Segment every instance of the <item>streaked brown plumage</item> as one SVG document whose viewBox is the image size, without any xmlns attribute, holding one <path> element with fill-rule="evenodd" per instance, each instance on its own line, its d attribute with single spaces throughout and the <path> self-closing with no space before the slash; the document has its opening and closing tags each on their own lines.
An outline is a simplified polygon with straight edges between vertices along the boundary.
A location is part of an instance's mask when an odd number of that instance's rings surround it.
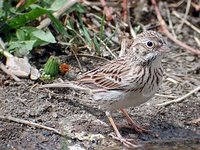
<svg viewBox="0 0 200 150">
<path fill-rule="evenodd" d="M 163 70 L 161 64 L 161 60 L 164 54 L 168 49 L 160 34 L 156 32 L 152 31 L 147 31 L 137 36 L 132 45 L 127 52 L 129 52 L 126 55 L 98 68 L 88 72 L 84 74 L 76 81 L 79 86 L 84 87 L 90 89 L 93 94 L 94 102 L 101 106 L 102 109 L 109 111 L 138 105 L 145 102 L 151 98 L 155 93 L 158 89 L 162 81 Z M 150 42 L 149 44 L 154 44 L 149 46 L 148 46 L 146 42 Z"/>
<path fill-rule="evenodd" d="M 95 105 L 99 105 L 101 109 L 105 111 L 117 135 L 117 138 L 127 146 L 135 146 L 135 145 L 126 140 L 122 138 L 111 116 L 111 112 L 115 110 L 120 109 L 127 118 L 129 123 L 131 123 L 133 128 L 140 132 L 144 130 L 143 128 L 136 126 L 128 114 L 123 108 L 139 105 L 147 101 L 153 97 L 155 93 L 158 89 L 162 81 L 163 71 L 161 64 L 161 60 L 165 52 L 169 50 L 161 35 L 154 31 L 147 31 L 138 35 L 134 40 L 131 46 L 127 51 L 127 54 L 121 57 L 95 69 L 84 74 L 71 85 L 72 89 L 74 84 L 81 89 L 87 89 L 91 94 L 93 98 L 92 101 Z"/>
</svg>

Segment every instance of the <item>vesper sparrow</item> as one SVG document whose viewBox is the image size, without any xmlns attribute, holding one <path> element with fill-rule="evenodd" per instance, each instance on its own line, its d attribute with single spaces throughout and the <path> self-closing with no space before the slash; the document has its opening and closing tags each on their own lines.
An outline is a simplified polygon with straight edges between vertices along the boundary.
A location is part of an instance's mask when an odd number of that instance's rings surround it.
<svg viewBox="0 0 200 150">
<path fill-rule="evenodd" d="M 128 114 L 124 109 L 125 108 L 133 106 L 137 106 L 147 101 L 153 97 L 155 93 L 158 89 L 162 81 L 163 71 L 161 64 L 161 60 L 166 52 L 170 49 L 167 47 L 165 42 L 160 34 L 154 31 L 146 31 L 138 35 L 130 47 L 125 55 L 93 70 L 85 73 L 78 79 L 72 84 L 67 83 L 55 84 L 50 86 L 48 85 L 44 85 L 41 87 L 70 87 L 76 89 L 82 90 L 89 91 L 92 96 L 93 103 L 97 104 L 105 111 L 108 118 L 116 134 L 116 138 L 127 146 L 131 146 L 135 147 L 136 145 L 123 138 L 119 132 L 111 116 L 111 112 L 115 110 L 120 109 L 126 117 L 128 121 L 136 131 L 141 132 L 146 130 L 136 125 L 135 125 L 133 121 Z"/>
</svg>

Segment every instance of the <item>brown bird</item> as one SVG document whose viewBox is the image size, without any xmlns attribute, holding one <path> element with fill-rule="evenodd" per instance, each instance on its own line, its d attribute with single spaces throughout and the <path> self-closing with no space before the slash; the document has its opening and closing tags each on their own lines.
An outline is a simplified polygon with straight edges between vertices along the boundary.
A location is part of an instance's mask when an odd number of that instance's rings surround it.
<svg viewBox="0 0 200 150">
<path fill-rule="evenodd" d="M 70 83 L 69 82 L 65 83 L 46 85 L 41 86 L 44 87 L 69 87 L 74 89 L 83 90 L 89 92 L 92 97 L 92 103 L 99 106 L 99 108 L 104 110 L 116 134 L 116 138 L 120 141 L 125 145 L 131 147 L 138 147 L 126 139 L 122 137 L 115 124 L 113 120 L 111 115 L 114 110 L 120 109 L 126 117 L 128 121 L 131 125 L 136 131 L 141 132 L 146 131 L 146 130 L 136 125 L 128 114 L 124 108 L 133 106 L 137 106 L 148 101 L 148 100 L 152 98 L 160 86 L 162 82 L 163 72 L 161 61 L 165 53 L 169 51 L 168 47 L 160 34 L 154 31 L 147 31 L 137 35 L 132 44 L 125 55 L 93 70 L 85 73 L 78 79 L 74 82 Z"/>
</svg>

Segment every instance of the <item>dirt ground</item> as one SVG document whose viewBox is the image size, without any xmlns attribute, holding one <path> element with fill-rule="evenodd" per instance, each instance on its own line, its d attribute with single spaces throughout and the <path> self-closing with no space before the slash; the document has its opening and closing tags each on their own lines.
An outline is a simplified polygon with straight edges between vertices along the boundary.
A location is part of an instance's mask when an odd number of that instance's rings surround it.
<svg viewBox="0 0 200 150">
<path fill-rule="evenodd" d="M 22 82 L 16 82 L 11 79 L 0 70 L 0 116 L 12 116 L 12 117 L 26 120 L 57 129 L 67 136 L 58 135 L 54 132 L 23 124 L 10 121 L 6 119 L 0 119 L 0 150 L 39 150 L 80 149 L 124 149 L 123 145 L 117 141 L 112 139 L 110 134 L 114 134 L 105 114 L 99 109 L 85 105 L 83 101 L 88 96 L 83 93 L 67 89 L 38 89 L 37 85 L 42 83 L 35 81 L 31 81 L 28 79 L 22 79 Z M 168 40 L 171 52 L 167 54 L 163 61 L 163 65 L 165 69 L 165 74 L 162 86 L 158 93 L 163 95 L 172 96 L 172 98 L 159 96 L 156 96 L 146 103 L 136 107 L 127 109 L 131 116 L 138 124 L 150 130 L 155 134 L 138 134 L 133 130 L 124 126 L 128 124 L 122 114 L 118 112 L 114 113 L 114 118 L 123 136 L 133 140 L 143 146 L 137 149 L 160 149 L 169 150 L 173 149 L 180 150 L 200 150 L 200 122 L 195 123 L 194 120 L 200 118 L 200 92 L 195 93 L 186 98 L 181 103 L 174 103 L 167 106 L 157 106 L 157 104 L 178 98 L 188 93 L 200 85 L 200 58 L 187 52 Z M 186 26 L 182 26 L 184 31 L 179 38 L 191 45 L 196 45 L 193 39 L 193 31 Z M 96 64 L 93 60 L 88 58 L 83 61 L 90 61 L 87 68 L 94 68 Z M 77 61 L 75 59 L 71 61 Z"/>
<path fill-rule="evenodd" d="M 2 83 L 0 87 L 0 114 L 38 123 L 50 127 L 57 129 L 66 134 L 69 137 L 63 137 L 54 133 L 54 132 L 4 120 L 0 120 L 0 149 L 15 149 L 19 150 L 24 149 L 46 149 L 50 150 L 61 149 L 66 149 L 70 146 L 79 146 L 88 149 L 105 149 L 105 147 L 111 149 L 121 149 L 123 146 L 108 135 L 113 132 L 104 113 L 96 108 L 89 107 L 83 104 L 81 99 L 87 99 L 87 96 L 81 93 L 67 89 L 38 89 L 35 82 L 25 79 L 19 83 L 9 79 L 3 72 L 0 72 Z M 200 92 L 188 96 L 183 102 L 169 105 L 164 107 L 155 105 L 172 99 L 156 96 L 146 104 L 133 108 L 128 109 L 131 116 L 139 125 L 144 126 L 156 134 L 156 136 L 151 134 L 139 134 L 128 128 L 123 127 L 120 130 L 124 137 L 133 139 L 143 145 L 144 149 L 162 148 L 166 149 L 174 147 L 174 149 L 200 149 L 200 123 L 194 124 L 189 122 L 200 117 Z M 194 89 L 200 82 L 199 70 L 193 70 L 199 67 L 200 60 L 188 53 L 183 53 L 179 54 L 180 49 L 172 46 L 173 51 L 167 55 L 163 62 L 166 72 L 162 87 L 158 94 L 171 95 L 179 97 Z M 119 112 L 115 112 L 114 117 L 118 125 L 126 125 L 126 121 Z M 193 57 L 192 62 L 190 57 Z"/>
</svg>

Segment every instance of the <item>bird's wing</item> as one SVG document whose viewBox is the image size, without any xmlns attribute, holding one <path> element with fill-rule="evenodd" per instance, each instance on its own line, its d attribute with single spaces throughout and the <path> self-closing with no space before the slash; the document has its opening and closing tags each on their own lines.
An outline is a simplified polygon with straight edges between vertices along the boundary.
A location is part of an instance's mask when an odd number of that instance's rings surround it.
<svg viewBox="0 0 200 150">
<path fill-rule="evenodd" d="M 86 73 L 82 75 L 82 77 L 77 80 L 78 83 L 87 87 L 94 90 L 98 89 L 113 90 L 120 90 L 127 89 L 129 86 L 129 84 L 135 84 L 129 82 L 135 80 L 133 79 L 138 77 L 136 76 L 138 75 L 134 76 L 130 74 L 131 71 L 135 72 L 134 71 L 131 66 L 130 61 L 128 61 L 124 58 L 121 58 L 114 61 L 111 61 L 110 63 L 91 71 Z"/>
</svg>

